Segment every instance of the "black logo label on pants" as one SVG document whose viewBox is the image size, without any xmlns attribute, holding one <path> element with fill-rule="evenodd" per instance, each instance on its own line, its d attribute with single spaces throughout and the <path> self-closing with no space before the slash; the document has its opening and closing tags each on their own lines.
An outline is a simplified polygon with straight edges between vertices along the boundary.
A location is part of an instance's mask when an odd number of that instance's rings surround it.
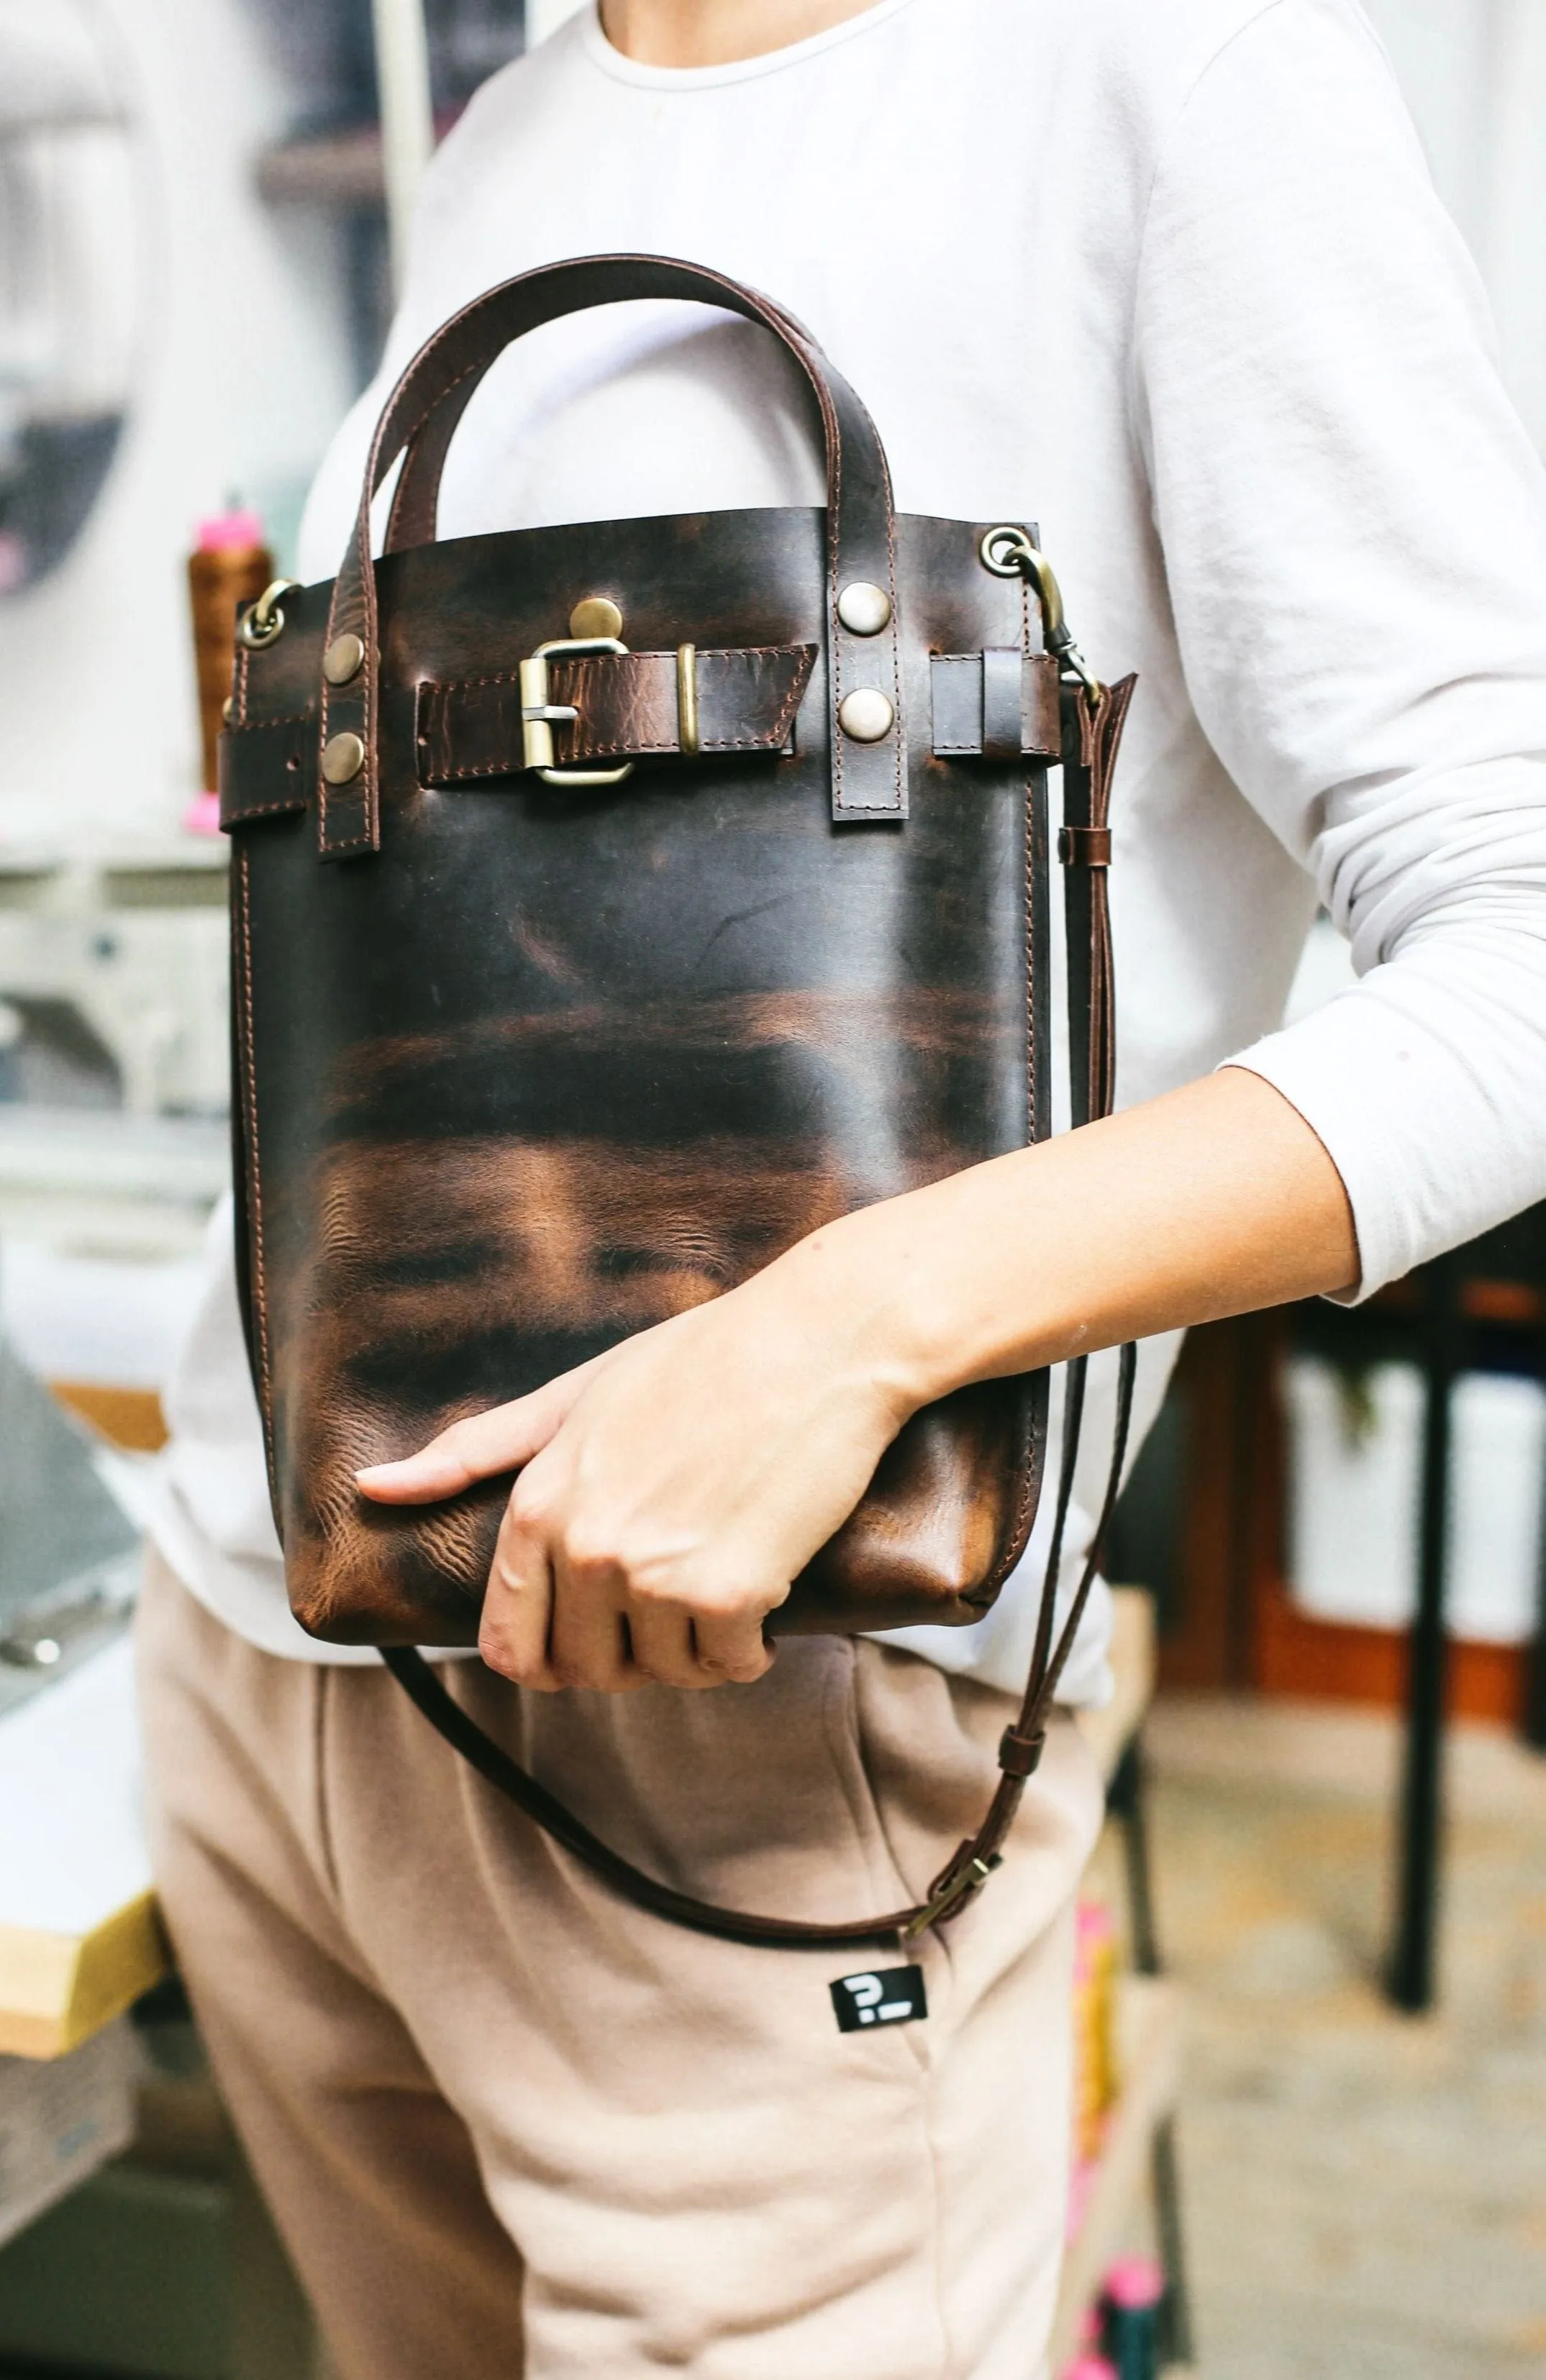
<svg viewBox="0 0 1546 2380">
<path fill-rule="evenodd" d="M 918 1965 L 906 1966 L 855 1974 L 832 1983 L 830 1988 L 840 2031 L 847 2033 L 880 2024 L 891 2024 L 926 2018 L 928 2012 L 923 1972 Z"/>
</svg>

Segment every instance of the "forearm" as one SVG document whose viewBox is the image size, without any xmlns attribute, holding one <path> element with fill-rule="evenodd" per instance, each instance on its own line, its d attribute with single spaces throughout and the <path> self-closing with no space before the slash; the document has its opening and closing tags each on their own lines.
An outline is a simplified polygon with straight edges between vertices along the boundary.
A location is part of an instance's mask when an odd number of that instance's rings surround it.
<svg viewBox="0 0 1546 2380">
<path fill-rule="evenodd" d="M 454 1425 L 416 1457 L 359 1475 L 365 1493 L 384 1501 L 432 1501 L 501 1470 L 519 1469 L 484 1604 L 483 1658 L 525 1684 L 621 1690 L 648 1677 L 688 1687 L 758 1677 L 768 1664 L 764 1619 L 858 1503 L 888 1441 L 912 1411 L 958 1386 L 1206 1318 L 1351 1283 L 1358 1269 L 1354 1228 L 1341 1180 L 1321 1143 L 1289 1103 L 1260 1078 L 1236 1068 L 1114 1118 L 851 1214 L 799 1243 L 759 1275 L 518 1401 Z"/>
<path fill-rule="evenodd" d="M 1230 1067 L 1170 1095 L 855 1214 L 803 1242 L 765 1280 L 788 1268 L 787 1288 L 818 1302 L 842 1300 L 853 1321 L 860 1364 L 884 1384 L 902 1414 L 970 1381 L 1032 1368 L 1135 1338 L 1354 1284 L 1358 1275 L 1357 1245 L 1346 1194 L 1325 1148 L 1292 1106 L 1260 1077 Z"/>
</svg>

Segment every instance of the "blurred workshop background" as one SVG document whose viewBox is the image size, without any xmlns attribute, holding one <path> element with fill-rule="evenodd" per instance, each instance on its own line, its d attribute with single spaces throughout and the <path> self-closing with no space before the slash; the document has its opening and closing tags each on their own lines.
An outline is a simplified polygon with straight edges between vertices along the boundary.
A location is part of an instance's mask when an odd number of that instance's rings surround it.
<svg viewBox="0 0 1546 2380">
<path fill-rule="evenodd" d="M 0 2375 L 321 2380 L 327 2358 L 226 2130 L 158 1933 L 140 1833 L 124 1627 L 138 1579 L 136 1516 L 162 1435 L 159 1391 L 190 1303 L 201 1236 L 226 1174 L 225 854 L 208 796 L 233 603 L 288 569 L 307 482 L 336 419 L 374 367 L 390 304 L 394 240 L 423 156 L 481 80 L 573 12 L 570 0 L 3 0 L 0 4 Z M 1111 1818 L 1081 1920 L 1075 2182 L 1058 2368 L 1137 2380 L 1175 2366 L 1233 2380 L 1517 2380 L 1546 2374 L 1546 1692 L 1541 1579 L 1546 1478 L 1546 1224 L 1538 1213 L 1351 1313 L 1317 1305 L 1197 1331 L 1118 1514 L 1118 1701 L 1090 1724 L 1111 1780 Z M 1445 197 L 1491 294 L 1504 372 L 1532 435 L 1546 448 L 1546 0 L 1370 0 Z M 1343 947 L 1323 923 L 1311 935 L 1293 1002 L 1309 1007 L 1346 979 Z M 1434 522 L 1433 601 L 1444 601 L 1443 523 Z"/>
</svg>

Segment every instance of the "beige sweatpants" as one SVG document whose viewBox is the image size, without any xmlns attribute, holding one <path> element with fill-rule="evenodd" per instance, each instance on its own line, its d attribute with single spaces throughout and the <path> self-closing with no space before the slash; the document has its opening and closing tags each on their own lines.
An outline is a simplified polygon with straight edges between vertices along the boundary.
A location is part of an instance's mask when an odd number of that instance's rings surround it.
<svg viewBox="0 0 1546 2380">
<path fill-rule="evenodd" d="M 138 1630 L 155 1849 L 162 1900 L 218 2078 L 347 2380 L 620 2380 L 663 2371 L 729 2380 L 1037 2380 L 1057 2288 L 1069 2146 L 1071 1905 L 1102 1805 L 1094 1764 L 1069 1721 L 1055 1724 L 1001 1871 L 971 1912 L 922 1945 L 927 2020 L 840 2033 L 828 1985 L 893 1954 L 779 1952 L 733 1946 L 676 1929 L 611 1896 L 468 1769 L 382 1670 L 295 1664 L 261 1654 L 214 1621 L 153 1558 Z M 692 1892 L 764 1912 L 837 1919 L 917 1897 L 985 1804 L 1007 1699 L 872 1643 L 787 1641 L 767 1680 L 704 1694 L 525 1695 L 472 1663 L 445 1671 L 474 1714 L 619 1850 Z"/>
</svg>

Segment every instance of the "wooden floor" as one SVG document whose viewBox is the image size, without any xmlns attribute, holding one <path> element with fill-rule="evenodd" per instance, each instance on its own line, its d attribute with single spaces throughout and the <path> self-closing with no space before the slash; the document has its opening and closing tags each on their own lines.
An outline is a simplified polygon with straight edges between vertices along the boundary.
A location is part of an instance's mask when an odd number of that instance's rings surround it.
<svg viewBox="0 0 1546 2380">
<path fill-rule="evenodd" d="M 1171 1701 L 1150 1720 L 1160 1913 L 1172 1966 L 1186 1984 L 1191 2018 L 1180 2128 L 1202 2380 L 1546 2380 L 1546 1766 L 1499 1731 L 1467 1727 L 1453 1744 L 1442 2010 L 1430 2021 L 1394 2015 L 1377 1988 L 1388 1930 L 1393 1795 L 1399 1749 L 1394 1723 L 1381 1715 L 1272 1704 Z"/>
</svg>

